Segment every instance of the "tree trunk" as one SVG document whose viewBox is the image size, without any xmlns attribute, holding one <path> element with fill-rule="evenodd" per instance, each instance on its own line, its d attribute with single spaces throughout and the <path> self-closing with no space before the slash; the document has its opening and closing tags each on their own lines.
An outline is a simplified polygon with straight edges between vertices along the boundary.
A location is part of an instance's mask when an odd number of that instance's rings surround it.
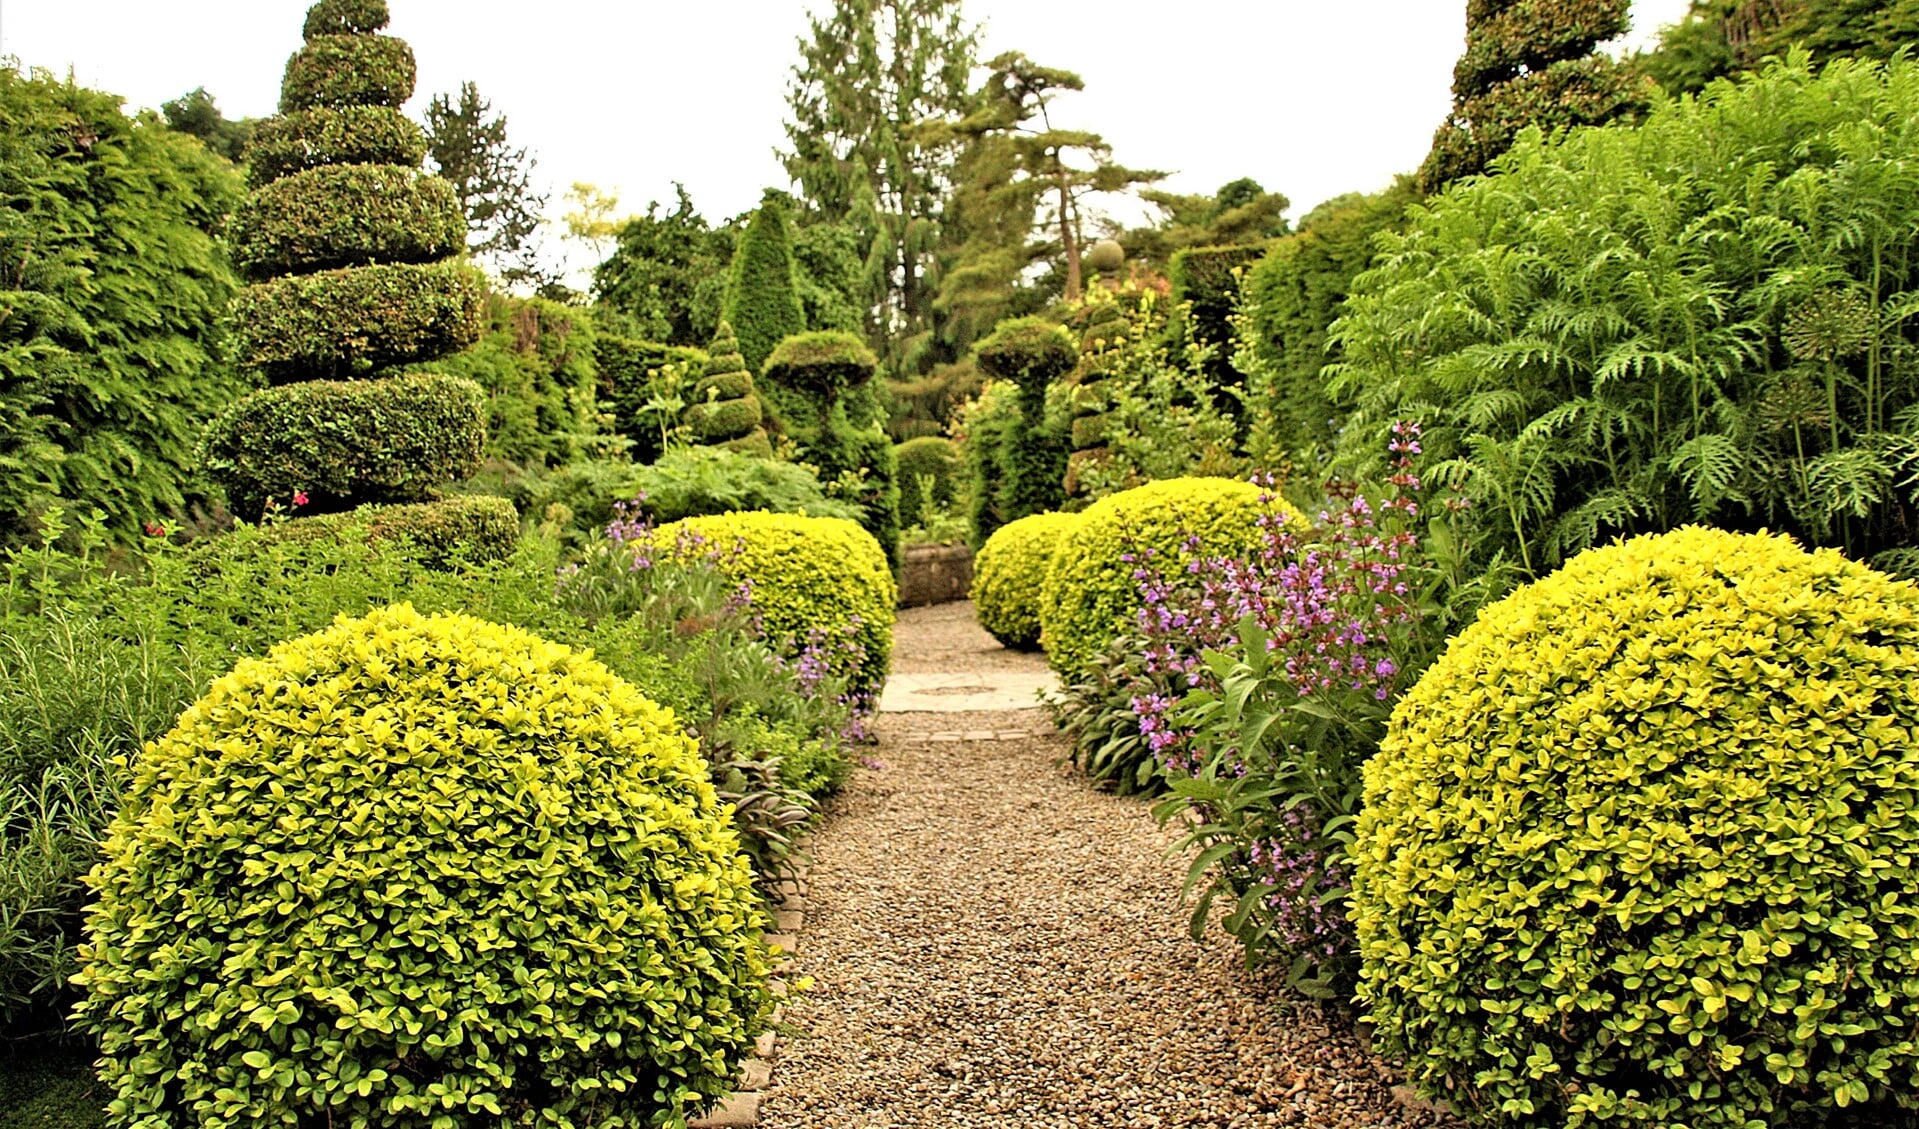
<svg viewBox="0 0 1919 1129">
<path fill-rule="evenodd" d="M 1082 273 L 1080 251 L 1072 217 L 1071 203 L 1066 171 L 1063 167 L 1058 175 L 1059 212 L 1062 240 L 1067 260 L 1067 276 L 1064 295 L 1066 302 L 1078 302 L 1082 296 Z"/>
</svg>

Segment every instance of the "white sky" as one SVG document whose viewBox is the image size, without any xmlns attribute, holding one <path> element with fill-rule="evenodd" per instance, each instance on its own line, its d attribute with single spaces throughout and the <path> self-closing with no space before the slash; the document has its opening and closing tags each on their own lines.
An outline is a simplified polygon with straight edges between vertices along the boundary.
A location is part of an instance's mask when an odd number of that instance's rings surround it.
<svg viewBox="0 0 1919 1129">
<path fill-rule="evenodd" d="M 1087 90 L 1059 96 L 1054 124 L 1103 132 L 1122 164 L 1173 171 L 1164 188 L 1203 193 L 1244 175 L 1292 198 L 1295 218 L 1333 194 L 1378 189 L 1418 165 L 1450 103 L 1451 69 L 1463 46 L 1465 0 L 1107 0 L 1094 4 L 1053 0 L 963 0 L 968 18 L 984 23 L 982 59 L 1007 49 L 1083 75 Z M 714 221 L 753 207 L 762 187 L 786 185 L 772 150 L 784 141 L 785 88 L 808 10 L 831 0 L 672 0 L 501 2 L 497 0 L 392 0 L 394 33 L 410 41 L 421 64 L 419 91 L 408 108 L 417 118 L 432 93 L 453 91 L 470 79 L 508 120 L 510 141 L 532 151 L 558 217 L 561 187 L 583 179 L 619 194 L 623 215 L 672 198 L 671 181 L 684 181 L 702 213 Z M 298 47 L 306 0 L 0 0 L 0 56 L 63 73 L 147 108 L 204 85 L 229 118 L 273 113 L 285 58 Z M 1633 43 L 1649 41 L 1659 26 L 1683 17 L 1688 0 L 1635 0 Z"/>
</svg>

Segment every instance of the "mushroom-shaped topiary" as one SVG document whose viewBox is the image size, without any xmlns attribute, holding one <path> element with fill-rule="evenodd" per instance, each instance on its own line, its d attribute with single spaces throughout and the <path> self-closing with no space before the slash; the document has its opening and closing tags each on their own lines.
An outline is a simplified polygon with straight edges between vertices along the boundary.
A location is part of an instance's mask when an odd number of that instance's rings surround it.
<svg viewBox="0 0 1919 1129">
<path fill-rule="evenodd" d="M 406 43 L 377 33 L 389 19 L 385 0 L 322 0 L 307 13 L 305 46 L 287 62 L 280 116 L 262 124 L 247 154 L 254 191 L 232 220 L 235 260 L 253 283 L 234 306 L 239 359 L 277 385 L 349 381 L 385 384 L 394 368 L 455 353 L 479 338 L 483 277 L 458 261 L 467 226 L 452 187 L 418 168 L 425 144 L 420 131 L 398 108 L 413 92 L 416 64 Z M 309 497 L 303 513 L 323 513 L 370 502 L 415 502 L 433 497 L 437 485 L 478 468 L 485 416 L 461 423 L 473 434 L 434 440 L 432 461 L 396 470 L 383 463 L 362 477 L 350 448 L 359 443 L 388 453 L 408 447 L 415 422 L 393 397 L 337 384 L 314 384 L 296 401 L 304 416 L 278 388 L 265 389 L 215 421 L 207 440 L 207 468 L 242 517 L 257 517 L 268 500 L 299 489 Z M 462 399 L 472 382 L 444 376 L 420 377 L 446 386 L 431 395 L 436 402 Z M 235 431 L 271 417 L 284 431 L 265 437 Z"/>
<path fill-rule="evenodd" d="M 830 330 L 796 334 L 781 340 L 766 359 L 763 372 L 769 381 L 829 405 L 847 392 L 872 380 L 878 369 L 877 359 L 861 338 L 851 333 Z"/>
<path fill-rule="evenodd" d="M 743 453 L 771 457 L 771 444 L 761 424 L 765 413 L 729 322 L 722 320 L 709 349 L 702 377 L 695 383 L 691 401 L 682 416 L 700 444 L 721 446 Z"/>
<path fill-rule="evenodd" d="M 1041 633 L 1040 611 L 1043 583 L 1055 551 L 1065 532 L 1079 522 L 1076 514 L 1054 512 L 1030 515 L 998 528 L 980 549 L 974 564 L 971 596 L 979 624 L 1006 647 L 1021 650 L 1038 649 Z"/>
<path fill-rule="evenodd" d="M 895 560 L 900 530 L 897 467 L 893 446 L 874 419 L 853 419 L 846 394 L 871 382 L 879 364 L 862 339 L 842 331 L 820 331 L 792 335 L 781 341 L 766 361 L 763 371 L 784 423 L 802 448 L 802 457 L 817 469 L 821 479 L 837 497 L 861 506 L 861 524 L 880 542 L 890 560 Z"/>
<path fill-rule="evenodd" d="M 1809 554 L 1784 537 L 1689 528 L 1594 549 L 1482 612 L 1398 704 L 1379 752 L 1365 767 L 1365 805 L 1355 831 L 1351 904 L 1363 961 L 1360 994 L 1385 1045 L 1408 1060 L 1414 1080 L 1483 1123 L 1514 1126 L 1582 1124 L 1713 1127 L 1906 1123 L 1832 1107 L 1919 1104 L 1919 762 L 1919 590 L 1824 549 Z"/>
<path fill-rule="evenodd" d="M 591 1127 L 677 1124 L 724 1093 L 769 1014 L 769 961 L 751 872 L 696 746 L 671 715 L 587 656 L 518 630 L 459 615 L 422 616 L 404 604 L 336 625 L 241 662 L 138 758 L 94 874 L 79 1018 L 99 1038 L 101 1074 L 126 1125 L 245 1129 L 266 1125 L 565 1125 Z"/>
<path fill-rule="evenodd" d="M 1003 321 L 995 332 L 975 347 L 979 367 L 991 378 L 1010 382 L 1018 388 L 1019 418 L 1008 425 L 1000 439 L 995 513 L 1004 522 L 1057 509 L 1065 502 L 1064 478 L 1069 452 L 1065 437 L 1045 425 L 1047 391 L 1052 384 L 1073 369 L 1079 357 L 1071 335 L 1062 327 L 1034 316 Z M 976 529 L 978 537 L 989 537 L 992 529 Z"/>
</svg>

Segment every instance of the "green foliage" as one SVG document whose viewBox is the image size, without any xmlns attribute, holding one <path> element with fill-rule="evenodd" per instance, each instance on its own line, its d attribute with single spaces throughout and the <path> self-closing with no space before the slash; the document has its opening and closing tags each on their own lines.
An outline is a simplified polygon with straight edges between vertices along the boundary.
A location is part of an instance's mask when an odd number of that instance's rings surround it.
<svg viewBox="0 0 1919 1129">
<path fill-rule="evenodd" d="M 291 173 L 254 191 L 233 216 L 231 235 L 235 263 L 248 277 L 256 280 L 372 262 L 389 263 L 429 262 L 457 253 L 464 245 L 466 225 L 452 187 L 446 180 L 403 166 L 355 164 L 324 166 Z"/>
<path fill-rule="evenodd" d="M 433 172 L 451 186 L 464 219 L 468 252 L 488 263 L 508 283 L 540 284 L 558 280 L 540 266 L 535 241 L 547 197 L 532 190 L 531 175 L 536 163 L 525 149 L 509 145 L 505 115 L 495 114 L 472 82 L 464 82 L 456 101 L 437 94 L 430 101 L 425 114 L 427 149 Z"/>
<path fill-rule="evenodd" d="M 596 385 L 601 377 L 595 361 L 599 343 L 591 317 L 583 309 L 540 298 L 522 298 L 495 290 L 487 294 L 482 308 L 486 331 L 471 348 L 418 366 L 423 370 L 470 379 L 487 392 L 486 456 L 525 466 L 561 465 L 586 455 L 608 441 L 599 431 Z"/>
<path fill-rule="evenodd" d="M 215 100 L 203 87 L 197 87 L 179 98 L 162 103 L 162 114 L 169 129 L 197 137 L 211 150 L 227 160 L 238 162 L 258 123 L 254 119 L 227 120 L 220 111 Z"/>
<path fill-rule="evenodd" d="M 1195 342 L 1210 349 L 1203 373 L 1215 389 L 1242 385 L 1243 377 L 1232 364 L 1233 318 L 1241 303 L 1242 283 L 1247 271 L 1263 257 L 1271 244 L 1255 244 L 1186 248 L 1173 255 L 1168 266 L 1174 305 L 1184 304 L 1181 330 Z M 1227 398 L 1222 402 L 1230 410 L 1237 410 L 1237 401 Z"/>
<path fill-rule="evenodd" d="M 974 349 L 979 368 L 992 379 L 1010 381 L 1019 391 L 1018 413 L 1004 426 L 994 458 L 998 461 L 995 513 L 1002 522 L 1059 509 L 1065 500 L 1064 479 L 1068 449 L 1060 429 L 1048 425 L 1045 408 L 1048 389 L 1074 366 L 1078 356 L 1071 336 L 1058 325 L 1036 318 L 1020 318 L 1003 323 Z"/>
<path fill-rule="evenodd" d="M 1264 243 L 1287 232 L 1288 225 L 1284 215 L 1292 203 L 1284 194 L 1268 192 L 1252 178 L 1240 178 L 1225 184 L 1214 195 L 1185 195 L 1154 189 L 1141 190 L 1138 197 L 1160 210 L 1157 223 L 1120 232 L 1114 238 L 1121 245 L 1127 259 L 1150 270 L 1165 271 L 1176 253 L 1189 248 L 1217 248 Z"/>
<path fill-rule="evenodd" d="M 980 549 L 975 559 L 971 596 L 980 626 L 1007 647 L 1022 650 L 1037 650 L 1041 639 L 1040 606 L 1042 588 L 1053 554 L 1065 532 L 1077 523 L 1078 515 L 1063 513 L 1040 513 L 1017 519 L 997 529 Z"/>
<path fill-rule="evenodd" d="M 1079 675 L 1063 684 L 1058 697 L 1047 705 L 1060 732 L 1071 745 L 1070 762 L 1095 783 L 1124 795 L 1154 795 L 1165 789 L 1165 773 L 1141 726 L 1141 717 L 1136 703 L 1147 686 L 1175 699 L 1190 689 L 1183 678 L 1176 680 L 1154 672 L 1147 656 L 1147 640 L 1131 633 L 1118 635 Z"/>
<path fill-rule="evenodd" d="M 797 655 L 815 631 L 830 639 L 847 633 L 856 644 L 852 656 L 833 656 L 834 673 L 844 676 L 855 695 L 876 697 L 889 669 L 898 592 L 889 564 L 890 552 L 858 525 L 847 520 L 761 512 L 742 512 L 691 518 L 661 526 L 651 540 L 661 551 L 684 558 L 718 551 L 718 568 L 735 581 L 751 579 L 753 604 L 763 618 L 768 638 L 789 655 Z"/>
<path fill-rule="evenodd" d="M 989 379 L 1010 381 L 1020 390 L 1024 407 L 1043 409 L 1046 390 L 1056 381 L 1071 371 L 1077 361 L 1077 352 L 1072 337 L 1058 325 L 1035 316 L 1002 322 L 991 335 L 974 347 L 978 366 Z"/>
<path fill-rule="evenodd" d="M 429 374 L 415 374 L 374 381 L 311 381 L 261 390 L 228 408 L 210 424 L 203 451 L 208 474 L 225 489 L 236 513 L 251 521 L 271 498 L 284 502 L 300 491 L 309 495 L 314 512 L 327 512 L 366 503 L 402 502 L 430 496 L 440 484 L 470 476 L 480 463 L 486 406 L 485 393 L 469 379 Z"/>
<path fill-rule="evenodd" d="M 0 66 L 0 225 L 0 544 L 27 538 L 36 513 L 57 497 L 88 499 L 104 511 L 117 539 L 137 539 L 142 521 L 184 517 L 208 495 L 193 453 L 202 424 L 246 388 L 221 361 L 225 345 L 220 318 L 238 283 L 215 237 L 239 194 L 234 172 L 197 142 L 148 121 L 129 121 L 112 96 Z"/>
<path fill-rule="evenodd" d="M 963 404 L 980 394 L 983 378 L 974 359 L 969 355 L 960 362 L 936 366 L 931 373 L 907 380 L 885 380 L 884 399 L 888 407 L 887 432 L 899 443 L 916 438 L 945 435 Z"/>
<path fill-rule="evenodd" d="M 0 1060 L 0 1108 L 9 1111 L 9 1129 L 105 1129 L 105 1095 L 93 1072 L 93 1051 L 83 1045 L 18 1045 Z"/>
<path fill-rule="evenodd" d="M 319 0 L 308 9 L 303 26 L 303 40 L 310 41 L 323 36 L 373 33 L 384 29 L 391 20 L 387 0 Z"/>
<path fill-rule="evenodd" d="M 1656 49 L 1635 60 L 1668 94 L 1699 93 L 1714 79 L 1760 68 L 1769 57 L 1785 57 L 1794 48 L 1806 49 L 1818 64 L 1839 57 L 1889 59 L 1919 39 L 1919 3 L 1914 0 L 1797 0 L 1791 3 L 1763 3 L 1750 0 L 1694 0 L 1683 21 L 1663 28 Z"/>
<path fill-rule="evenodd" d="M 610 410 L 614 430 L 632 442 L 634 458 L 645 462 L 656 458 L 668 448 L 683 411 L 691 397 L 694 374 L 702 370 L 710 359 L 702 350 L 641 340 L 603 331 L 596 335 L 595 352 L 602 406 Z"/>
<path fill-rule="evenodd" d="M 1380 265 L 1360 279 L 1333 336 L 1346 353 L 1333 390 L 1358 406 L 1342 437 L 1341 460 L 1350 476 L 1367 480 L 1380 432 L 1398 418 L 1422 421 L 1436 479 L 1459 487 L 1470 501 L 1464 538 L 1486 561 L 1503 552 L 1537 576 L 1568 556 L 1623 532 L 1662 531 L 1690 522 L 1782 529 L 1862 558 L 1912 541 L 1913 503 L 1904 463 L 1914 449 L 1919 365 L 1907 319 L 1919 287 L 1919 190 L 1911 162 L 1919 103 L 1919 65 L 1837 62 L 1815 77 L 1803 56 L 1738 84 L 1718 84 L 1701 99 L 1661 102 L 1641 127 L 1581 131 L 1562 140 L 1522 139 L 1496 174 L 1413 210 L 1405 236 L 1383 237 Z"/>
<path fill-rule="evenodd" d="M 805 315 L 798 296 L 790 233 L 784 211 L 775 200 L 768 199 L 755 212 L 740 239 L 730 267 L 722 317 L 734 329 L 749 370 L 758 373 L 778 343 L 805 330 Z"/>
<path fill-rule="evenodd" d="M 250 187 L 258 188 L 297 172 L 326 166 L 366 164 L 417 167 L 426 153 L 426 140 L 421 128 L 392 106 L 320 107 L 265 119 L 254 126 L 244 151 Z"/>
<path fill-rule="evenodd" d="M 1250 556 L 1263 542 L 1258 517 L 1272 511 L 1296 518 L 1298 513 L 1282 500 L 1266 498 L 1262 489 L 1248 482 L 1217 478 L 1179 478 L 1159 481 L 1108 496 L 1086 509 L 1061 535 L 1046 574 L 1040 599 L 1041 643 L 1054 669 L 1071 677 L 1084 673 L 1120 634 L 1130 631 L 1141 600 L 1134 574 L 1140 560 L 1151 560 L 1163 573 L 1190 559 L 1189 539 L 1197 537 L 1209 556 Z"/>
<path fill-rule="evenodd" d="M 412 97 L 418 71 L 413 53 L 405 41 L 381 34 L 322 35 L 311 39 L 289 59 L 284 76 L 279 110 L 283 115 L 316 108 L 338 108 L 363 105 L 399 107 Z"/>
<path fill-rule="evenodd" d="M 523 631 L 462 616 L 423 616 L 402 604 L 278 646 L 263 660 L 244 660 L 139 758 L 106 844 L 107 860 L 88 880 L 101 899 L 89 913 L 80 1019 L 100 1037 L 102 1074 L 122 1115 L 192 1107 L 201 1126 L 242 1126 L 319 1116 L 421 1126 L 530 1108 L 592 1127 L 684 1116 L 724 1094 L 769 1012 L 769 964 L 750 872 L 694 744 L 667 713 L 597 662 Z"/>
<path fill-rule="evenodd" d="M 708 350 L 708 359 L 691 393 L 692 402 L 685 409 L 683 420 L 696 442 L 731 446 L 736 449 L 770 450 L 763 425 L 765 412 L 730 325 L 723 320 Z"/>
<path fill-rule="evenodd" d="M 859 428 L 849 422 L 844 404 L 834 406 L 823 429 L 802 446 L 802 458 L 817 469 L 831 496 L 859 507 L 859 522 L 883 547 L 890 561 L 896 562 L 900 533 L 900 493 L 897 463 L 891 441 L 873 423 Z"/>
<path fill-rule="evenodd" d="M 691 403 L 686 410 L 685 420 L 695 440 L 703 444 L 713 444 L 744 437 L 758 430 L 763 417 L 761 405 L 756 397 Z"/>
<path fill-rule="evenodd" d="M 1432 149 L 1417 175 L 1421 192 L 1435 193 L 1454 180 L 1480 173 L 1529 126 L 1549 133 L 1574 126 L 1597 125 L 1637 113 L 1645 103 L 1649 83 L 1632 68 L 1595 51 L 1598 44 L 1628 32 L 1630 0 L 1474 0 L 1468 5 L 1466 50 L 1455 67 L 1453 112 L 1435 135 Z"/>
<path fill-rule="evenodd" d="M 368 542 L 404 542 L 405 549 L 387 549 L 432 570 L 445 570 L 461 564 L 503 560 L 512 554 L 521 536 L 519 515 L 511 501 L 503 497 L 477 495 L 401 505 L 366 505 L 347 511 L 296 521 L 282 521 L 260 527 L 258 535 L 242 538 L 214 538 L 196 546 L 192 555 L 195 568 L 226 568 L 235 553 L 257 553 L 285 543 L 318 540 L 363 539 Z"/>
<path fill-rule="evenodd" d="M 1246 377 L 1250 414 L 1280 450 L 1288 453 L 1327 448 L 1334 437 L 1338 411 L 1327 395 L 1321 369 L 1342 359 L 1343 351 L 1329 345 L 1326 334 L 1341 311 L 1354 279 L 1372 263 L 1376 234 L 1401 230 L 1406 206 L 1415 196 L 1405 181 L 1374 195 L 1336 197 L 1303 218 L 1298 232 L 1277 239 L 1245 275 L 1240 290 L 1240 318 L 1232 362 Z"/>
<path fill-rule="evenodd" d="M 949 508 L 958 502 L 962 468 L 959 447 L 951 440 L 936 436 L 926 436 L 897 444 L 894 449 L 899 481 L 909 490 L 917 490 L 921 480 L 930 480 L 931 488 L 925 501 L 938 508 Z"/>
<path fill-rule="evenodd" d="M 978 548 L 1010 519 L 1002 508 L 1003 465 L 1001 457 L 1006 437 L 1020 422 L 1017 387 L 1005 382 L 990 382 L 961 410 L 958 425 L 961 456 L 968 479 L 969 517 L 972 544 Z"/>
<path fill-rule="evenodd" d="M 275 279 L 246 287 L 232 306 L 240 361 L 261 371 L 271 383 L 282 384 L 305 379 L 344 379 L 377 375 L 379 370 L 457 352 L 476 341 L 482 332 L 486 286 L 483 274 L 467 264 L 451 260 L 445 262 L 377 264 Z"/>
<path fill-rule="evenodd" d="M 1733 1127 L 1878 1123 L 1856 1107 L 1913 1108 L 1919 1061 L 1910 1034 L 1919 1017 L 1919 971 L 1911 899 L 1919 754 L 1909 736 L 1919 717 L 1911 672 L 1919 661 L 1919 591 L 1825 550 L 1808 554 L 1786 538 L 1690 528 L 1595 549 L 1481 613 L 1397 706 L 1385 742 L 1365 771 L 1367 805 L 1355 829 L 1352 901 L 1364 965 L 1360 995 L 1387 1050 L 1407 1056 L 1414 1080 L 1483 1124 L 1647 1124 Z"/>
<path fill-rule="evenodd" d="M 816 473 L 805 465 L 758 458 L 720 448 L 683 448 L 668 452 L 649 466 L 638 468 L 631 479 L 641 510 L 659 524 L 690 517 L 757 511 L 857 520 L 861 513 L 856 505 L 827 497 Z"/>
<path fill-rule="evenodd" d="M 765 358 L 762 371 L 767 381 L 777 387 L 789 390 L 817 406 L 834 404 L 847 392 L 871 381 L 876 373 L 877 359 L 857 335 L 836 331 L 821 331 L 796 334 L 781 339 Z"/>
<path fill-rule="evenodd" d="M 599 305 L 616 311 L 629 321 L 628 335 L 676 346 L 697 347 L 713 337 L 722 314 L 726 274 L 735 250 L 731 231 L 712 229 L 696 210 L 683 185 L 676 182 L 677 207 L 662 215 L 658 201 L 650 203 L 645 214 L 632 216 L 618 225 L 613 252 L 594 268 L 592 291 Z"/>
</svg>

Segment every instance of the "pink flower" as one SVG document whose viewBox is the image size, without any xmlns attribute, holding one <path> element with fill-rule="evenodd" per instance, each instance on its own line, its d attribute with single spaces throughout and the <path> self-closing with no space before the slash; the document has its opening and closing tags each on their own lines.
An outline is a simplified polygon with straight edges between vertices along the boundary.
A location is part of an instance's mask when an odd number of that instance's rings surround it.
<svg viewBox="0 0 1919 1129">
<path fill-rule="evenodd" d="M 295 507 L 301 507 L 307 505 L 309 501 L 308 495 L 302 491 L 296 491 L 292 498 L 292 505 Z"/>
</svg>

